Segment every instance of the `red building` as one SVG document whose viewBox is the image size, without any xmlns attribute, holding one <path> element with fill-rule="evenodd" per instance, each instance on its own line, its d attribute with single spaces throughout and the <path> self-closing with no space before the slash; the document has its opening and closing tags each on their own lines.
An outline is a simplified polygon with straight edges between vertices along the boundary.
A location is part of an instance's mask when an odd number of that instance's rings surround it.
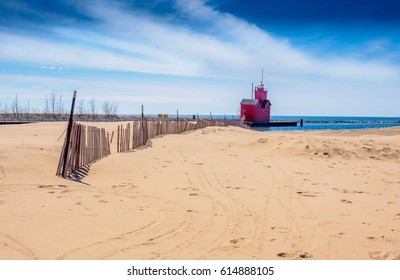
<svg viewBox="0 0 400 280">
<path fill-rule="evenodd" d="M 267 99 L 267 95 L 268 91 L 264 88 L 264 84 L 261 82 L 254 90 L 254 99 L 243 99 L 240 104 L 241 106 L 241 110 L 240 115 L 242 122 L 247 123 L 251 125 L 254 123 L 270 123 L 270 112 L 271 102 Z"/>
</svg>

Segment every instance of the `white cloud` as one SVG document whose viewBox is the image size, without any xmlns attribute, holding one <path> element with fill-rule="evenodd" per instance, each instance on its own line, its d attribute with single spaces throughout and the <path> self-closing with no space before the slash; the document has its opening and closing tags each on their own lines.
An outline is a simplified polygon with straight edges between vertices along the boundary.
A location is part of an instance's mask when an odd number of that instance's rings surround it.
<svg viewBox="0 0 400 280">
<path fill-rule="evenodd" d="M 37 65 L 44 73 L 48 70 L 61 73 L 66 70 L 74 69 L 69 75 L 79 76 L 79 70 L 101 70 L 140 73 L 174 75 L 184 77 L 176 82 L 170 82 L 161 77 L 150 85 L 146 82 L 131 81 L 125 72 L 125 78 L 114 79 L 110 77 L 104 80 L 104 74 L 93 79 L 83 76 L 79 78 L 46 78 L 23 75 L 17 76 L 0 76 L 0 80 L 6 81 L 8 86 L 1 85 L 0 95 L 16 92 L 15 88 L 28 94 L 21 84 L 29 85 L 37 96 L 53 88 L 68 92 L 78 88 L 83 94 L 83 99 L 95 94 L 99 99 L 112 97 L 131 102 L 190 104 L 195 107 L 197 103 L 215 107 L 230 106 L 236 110 L 236 104 L 247 90 L 243 84 L 258 78 L 261 67 L 264 67 L 265 76 L 271 78 L 271 82 L 282 89 L 288 84 L 294 93 L 299 85 L 304 87 L 299 92 L 306 97 L 308 91 L 324 95 L 323 87 L 330 88 L 343 84 L 336 90 L 343 91 L 352 83 L 356 85 L 374 82 L 393 96 L 400 74 L 399 66 L 382 61 L 364 61 L 346 57 L 335 57 L 333 53 L 319 58 L 293 47 L 289 40 L 275 38 L 266 31 L 232 15 L 217 11 L 200 0 L 175 0 L 175 6 L 180 20 L 158 17 L 128 9 L 113 1 L 86 1 L 79 4 L 81 9 L 90 17 L 94 18 L 96 23 L 81 28 L 49 27 L 49 36 L 45 37 L 35 34 L 25 35 L 0 32 L 0 61 L 15 62 Z M 386 46 L 384 40 L 371 43 L 371 51 L 379 50 Z M 199 78 L 209 79 L 213 84 L 192 85 Z M 15 84 L 12 90 L 12 79 Z M 236 81 L 241 81 L 240 87 Z M 181 21 L 186 23 L 177 25 Z"/>
<path fill-rule="evenodd" d="M 366 62 L 353 59 L 328 55 L 324 58 L 313 57 L 291 46 L 288 40 L 284 40 L 275 38 L 263 30 L 254 25 L 248 23 L 231 15 L 221 13 L 205 5 L 203 1 L 197 0 L 185 1 L 187 0 L 176 0 L 177 7 L 190 18 L 203 21 L 210 32 L 216 32 L 220 37 L 233 43 L 230 45 L 248 55 L 247 62 L 241 64 L 245 71 L 249 71 L 251 66 L 257 65 L 259 68 L 263 65 L 268 73 L 279 73 L 288 75 L 299 74 L 310 74 L 324 76 L 331 78 L 364 79 L 384 80 L 387 79 L 398 79 L 400 72 L 399 67 L 388 64 L 384 62 L 374 61 Z M 371 47 L 380 48 L 387 45 L 387 40 L 379 40 L 372 43 Z"/>
<path fill-rule="evenodd" d="M 198 0 L 181 1 L 177 0 L 176 5 L 180 14 L 188 19 L 189 25 L 179 26 L 167 20 L 158 20 L 150 16 L 133 11 L 126 11 L 119 6 L 106 1 L 86 2 L 85 8 L 88 15 L 97 19 L 100 23 L 89 30 L 53 28 L 52 32 L 64 37 L 65 41 L 51 38 L 45 39 L 29 36 L 0 33 L 0 59 L 34 63 L 45 63 L 54 69 L 55 65 L 100 69 L 199 77 L 242 77 L 259 70 L 263 65 L 267 74 L 278 73 L 282 75 L 319 75 L 333 78 L 366 79 L 397 79 L 400 73 L 398 67 L 378 62 L 361 62 L 353 59 L 335 58 L 324 59 L 312 57 L 292 47 L 288 41 L 274 38 L 264 31 L 255 26 L 228 14 L 220 13 Z M 200 21 L 202 26 L 198 29 L 190 27 L 190 21 Z"/>
</svg>

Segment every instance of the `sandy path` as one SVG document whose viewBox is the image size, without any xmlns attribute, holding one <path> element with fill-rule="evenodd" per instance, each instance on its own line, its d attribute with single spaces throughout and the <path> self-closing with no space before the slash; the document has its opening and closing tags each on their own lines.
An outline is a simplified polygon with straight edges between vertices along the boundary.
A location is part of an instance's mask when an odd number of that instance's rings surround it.
<svg viewBox="0 0 400 280">
<path fill-rule="evenodd" d="M 91 165 L 88 175 L 80 183 L 54 177 L 62 141 L 57 141 L 66 124 L 34 124 L 32 125 L 0 127 L 0 259 L 7 259 L 400 259 L 400 212 L 399 208 L 400 184 L 400 128 L 378 130 L 331 132 L 262 133 L 235 128 L 208 128 L 180 135 L 170 135 L 152 139 L 151 147 L 121 154 L 114 154 Z M 108 129 L 114 129 L 114 124 L 103 124 Z"/>
</svg>

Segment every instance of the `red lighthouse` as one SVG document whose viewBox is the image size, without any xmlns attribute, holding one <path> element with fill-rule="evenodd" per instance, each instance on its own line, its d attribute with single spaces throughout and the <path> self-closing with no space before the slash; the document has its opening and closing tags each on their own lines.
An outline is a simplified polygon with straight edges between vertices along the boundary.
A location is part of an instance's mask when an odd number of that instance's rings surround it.
<svg viewBox="0 0 400 280">
<path fill-rule="evenodd" d="M 262 124 L 266 124 L 270 123 L 270 114 L 271 102 L 267 99 L 267 95 L 268 91 L 264 87 L 262 80 L 259 85 L 254 89 L 254 99 L 243 99 L 240 104 L 241 108 L 240 116 L 243 123 L 251 125 Z"/>
</svg>

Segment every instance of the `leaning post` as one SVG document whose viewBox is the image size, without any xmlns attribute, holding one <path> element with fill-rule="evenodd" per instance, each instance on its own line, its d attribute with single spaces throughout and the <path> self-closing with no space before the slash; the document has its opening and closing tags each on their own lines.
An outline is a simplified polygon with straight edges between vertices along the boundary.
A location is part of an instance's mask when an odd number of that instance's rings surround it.
<svg viewBox="0 0 400 280">
<path fill-rule="evenodd" d="M 73 121 L 73 116 L 75 103 L 77 91 L 74 91 L 73 93 L 73 97 L 70 114 L 67 130 L 66 139 L 66 144 L 64 152 L 63 164 L 62 177 L 65 178 L 66 178 L 67 166 L 66 166 L 68 154 L 69 147 L 71 142 L 70 140 L 72 127 Z"/>
<path fill-rule="evenodd" d="M 144 145 L 144 122 L 143 124 L 144 120 L 144 105 L 141 105 L 141 135 L 142 133 L 141 137 L 142 135 L 141 140 L 141 145 Z"/>
</svg>

